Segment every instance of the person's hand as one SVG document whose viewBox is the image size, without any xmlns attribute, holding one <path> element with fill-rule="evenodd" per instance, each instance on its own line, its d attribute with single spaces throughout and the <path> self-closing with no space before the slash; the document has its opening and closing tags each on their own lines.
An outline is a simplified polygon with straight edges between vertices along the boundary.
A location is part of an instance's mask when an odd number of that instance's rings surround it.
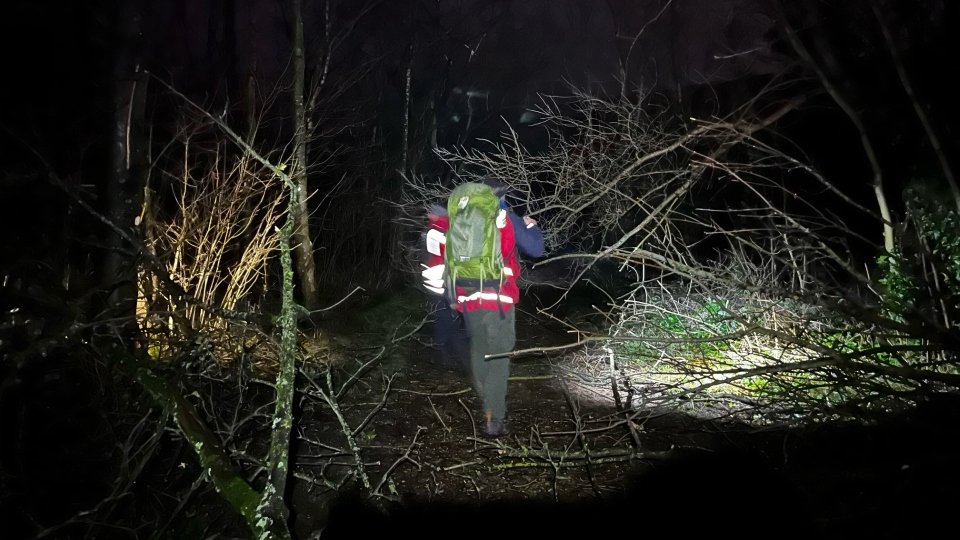
<svg viewBox="0 0 960 540">
<path fill-rule="evenodd" d="M 523 222 L 525 223 L 526 228 L 530 228 L 536 225 L 537 221 L 528 216 L 524 216 L 523 218 Z"/>
</svg>

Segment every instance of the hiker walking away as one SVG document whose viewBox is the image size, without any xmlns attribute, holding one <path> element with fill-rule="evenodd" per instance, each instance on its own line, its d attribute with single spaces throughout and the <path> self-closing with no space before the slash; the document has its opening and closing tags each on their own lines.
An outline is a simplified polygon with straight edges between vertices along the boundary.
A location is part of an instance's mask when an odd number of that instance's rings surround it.
<svg viewBox="0 0 960 540">
<path fill-rule="evenodd" d="M 426 233 L 422 235 L 426 256 L 422 266 L 423 285 L 431 297 L 431 306 L 434 314 L 433 333 L 433 349 L 437 351 L 438 357 L 437 362 L 444 367 L 459 367 L 463 360 L 465 345 L 461 319 L 458 311 L 452 309 L 444 293 L 444 256 L 446 236 L 449 226 L 449 220 L 446 207 L 432 204 L 428 209 L 429 226 Z"/>
<path fill-rule="evenodd" d="M 487 436 L 495 437 L 505 434 L 506 398 L 509 375 L 509 359 L 504 357 L 487 359 L 486 355 L 511 352 L 516 342 L 515 306 L 519 299 L 517 280 L 520 271 L 517 250 L 533 258 L 542 255 L 544 247 L 543 233 L 532 218 L 518 216 L 509 210 L 504 197 L 510 189 L 494 177 L 486 177 L 479 183 L 466 183 L 454 189 L 448 200 L 448 225 L 444 255 L 444 292 L 451 306 L 462 313 L 469 338 L 469 354 L 473 383 L 483 402 Z"/>
</svg>

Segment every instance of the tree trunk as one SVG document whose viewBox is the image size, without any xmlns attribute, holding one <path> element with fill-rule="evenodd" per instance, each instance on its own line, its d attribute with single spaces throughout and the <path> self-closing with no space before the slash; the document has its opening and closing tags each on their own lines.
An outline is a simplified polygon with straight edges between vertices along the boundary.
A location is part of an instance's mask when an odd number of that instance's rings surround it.
<svg viewBox="0 0 960 540">
<path fill-rule="evenodd" d="M 110 171 L 106 188 L 106 214 L 128 233 L 137 226 L 142 204 L 142 183 L 146 173 L 144 134 L 145 103 L 147 79 L 139 67 L 138 51 L 139 29 L 139 2 L 124 2 L 119 14 L 113 82 L 113 114 L 110 153 Z M 110 290 L 108 304 L 117 316 L 135 314 L 137 295 L 135 264 L 121 237 L 110 230 L 106 242 L 111 248 L 104 257 L 101 269 L 101 284 Z"/>
<path fill-rule="evenodd" d="M 306 169 L 306 133 L 304 91 L 305 67 L 302 13 L 302 0 L 291 0 L 293 32 L 292 54 L 293 82 L 293 115 L 294 133 L 292 166 L 290 175 L 298 192 L 296 197 L 297 205 L 290 208 L 294 223 L 294 229 L 292 235 L 296 260 L 296 267 L 302 292 L 304 305 L 309 309 L 315 308 L 319 302 L 316 278 L 316 267 L 313 255 L 313 249 L 309 225 L 309 213 L 307 203 L 308 193 Z"/>
<path fill-rule="evenodd" d="M 280 243 L 282 274 L 282 302 L 279 323 L 281 334 L 280 364 L 275 387 L 277 398 L 272 426 L 272 437 L 267 459 L 269 469 L 267 484 L 264 489 L 262 501 L 259 508 L 261 514 L 270 519 L 273 524 L 286 528 L 290 513 L 283 499 L 290 468 L 289 457 L 289 446 L 293 423 L 293 401 L 295 386 L 295 362 L 297 351 L 296 337 L 299 306 L 294 301 L 293 269 L 291 253 L 292 232 L 295 227 L 293 216 L 299 198 L 293 186 L 287 186 L 290 193 L 287 220 L 280 233 Z"/>
<path fill-rule="evenodd" d="M 401 149 L 401 164 L 399 170 L 401 178 L 401 194 L 407 177 L 407 169 L 409 165 L 409 140 L 410 118 L 411 98 L 412 76 L 412 57 L 406 69 L 403 114 Z"/>
</svg>

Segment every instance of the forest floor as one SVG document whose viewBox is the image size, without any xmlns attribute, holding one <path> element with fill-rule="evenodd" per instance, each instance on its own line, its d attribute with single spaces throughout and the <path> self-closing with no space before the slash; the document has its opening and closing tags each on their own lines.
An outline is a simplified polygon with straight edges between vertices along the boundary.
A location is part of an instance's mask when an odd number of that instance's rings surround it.
<svg viewBox="0 0 960 540">
<path fill-rule="evenodd" d="M 387 396 L 385 403 L 357 438 L 377 504 L 340 494 L 331 513 L 313 511 L 322 499 L 301 476 L 292 503 L 299 537 L 310 537 L 321 520 L 330 522 L 322 537 L 338 538 L 352 535 L 360 522 L 366 531 L 386 534 L 415 531 L 419 538 L 455 535 L 485 537 L 503 530 L 512 534 L 564 535 L 583 530 L 592 534 L 634 530 L 674 530 L 686 534 L 715 532 L 730 526 L 755 533 L 763 531 L 791 537 L 817 533 L 906 538 L 920 536 L 947 521 L 960 497 L 959 406 L 931 407 L 878 426 L 823 426 L 801 430 L 771 429 L 759 430 L 734 422 L 708 422 L 681 411 L 650 411 L 633 417 L 617 409 L 609 383 L 583 374 L 590 372 L 582 354 L 531 355 L 513 360 L 508 399 L 508 436 L 496 440 L 484 439 L 481 407 L 466 370 L 437 366 L 437 354 L 430 347 L 429 325 L 425 325 L 387 354 L 343 403 L 343 415 L 355 426 Z M 345 343 L 375 343 L 378 336 L 404 334 L 403 329 L 388 327 L 402 319 L 409 328 L 420 315 L 396 309 L 409 299 L 396 298 L 353 319 L 343 318 L 326 326 Z M 517 318 L 517 350 L 569 343 L 572 339 L 556 321 L 535 313 L 533 302 L 524 302 Z M 304 439 L 331 441 L 342 430 L 336 417 L 305 411 L 300 423 Z"/>
<path fill-rule="evenodd" d="M 426 300 L 418 291 L 397 291 L 362 309 L 345 309 L 316 324 L 328 347 L 318 355 L 330 360 L 335 388 L 365 366 L 338 402 L 343 421 L 353 429 L 367 421 L 355 438 L 370 486 L 364 487 L 341 420 L 311 389 L 327 384 L 322 375 L 298 385 L 296 427 L 291 446 L 292 479 L 288 496 L 296 538 L 483 538 L 497 536 L 553 539 L 666 532 L 680 537 L 728 532 L 750 535 L 898 538 L 929 538 L 952 527 L 960 498 L 960 404 L 945 398 L 877 425 L 820 425 L 797 429 L 759 429 L 732 421 L 709 421 L 687 409 L 644 410 L 644 388 L 637 387 L 631 424 L 617 407 L 608 383 L 580 348 L 513 359 L 508 399 L 508 437 L 484 439 L 480 405 L 465 371 L 438 366 L 424 319 Z M 128 382 L 82 368 L 66 353 L 19 374 L 20 381 L 0 392 L 0 518 L 8 538 L 151 538 L 246 538 L 249 534 L 238 514 L 228 509 L 205 477 L 190 446 Z M 261 487 L 273 391 L 268 380 L 252 381 L 240 365 L 191 376 L 188 397 L 203 412 L 246 479 Z M 518 350 L 569 343 L 575 339 L 554 319 L 538 314 L 538 294 L 526 294 L 517 317 Z M 572 311 L 572 300 L 557 317 L 589 325 Z M 155 433 L 157 445 L 142 444 Z"/>
</svg>

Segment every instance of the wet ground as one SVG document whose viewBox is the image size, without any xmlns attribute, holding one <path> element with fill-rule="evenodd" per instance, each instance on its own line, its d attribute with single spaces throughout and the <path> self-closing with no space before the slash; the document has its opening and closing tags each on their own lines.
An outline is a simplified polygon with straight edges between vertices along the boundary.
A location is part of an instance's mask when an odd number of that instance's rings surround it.
<svg viewBox="0 0 960 540">
<path fill-rule="evenodd" d="M 422 308 L 403 292 L 362 310 L 319 321 L 320 332 L 331 337 L 339 386 L 362 366 L 366 367 L 340 402 L 344 421 L 352 427 L 368 422 L 355 438 L 370 487 L 364 489 L 340 422 L 330 408 L 304 392 L 297 399 L 297 433 L 292 443 L 294 476 L 289 493 L 297 538 L 515 537 L 556 538 L 666 534 L 673 536 L 711 535 L 930 538 L 953 526 L 960 497 L 960 404 L 949 396 L 875 426 L 816 426 L 798 430 L 757 430 L 734 423 L 704 422 L 678 411 L 642 410 L 628 424 L 603 383 L 582 375 L 591 373 L 577 351 L 520 357 L 514 362 L 508 400 L 510 436 L 493 441 L 475 435 L 482 429 L 480 407 L 465 372 L 437 366 Z M 124 384 L 105 393 L 106 376 L 76 369 L 75 357 L 59 363 L 48 361 L 40 373 L 19 375 L 24 381 L 2 393 L 0 516 L 6 525 L 0 538 L 31 538 L 46 527 L 71 520 L 72 525 L 54 529 L 47 538 L 152 538 L 246 538 L 245 526 L 202 477 L 194 454 L 173 429 L 163 429 L 151 404 L 130 397 Z M 556 321 L 537 314 L 529 298 L 518 317 L 518 349 L 556 345 L 573 339 Z M 232 458 L 255 483 L 263 481 L 259 445 L 269 430 L 246 427 L 227 443 Z M 230 378 L 201 388 L 215 408 L 240 399 L 247 410 L 269 411 L 272 388 L 249 382 L 249 392 L 238 397 L 225 392 L 238 385 Z M 116 467 L 131 440 L 135 451 L 152 432 L 162 435 L 156 448 L 127 456 L 145 467 L 134 484 L 114 498 Z M 120 416 L 139 428 L 137 439 L 112 430 Z"/>
<path fill-rule="evenodd" d="M 387 402 L 359 437 L 373 489 L 384 496 L 375 503 L 346 495 L 336 504 L 323 537 L 348 537 L 361 522 L 366 532 L 414 532 L 420 537 L 514 535 L 568 535 L 573 532 L 635 534 L 647 531 L 719 534 L 732 528 L 742 534 L 774 533 L 790 537 L 820 534 L 900 538 L 923 537 L 948 521 L 960 497 L 959 407 L 951 399 L 875 427 L 846 426 L 757 431 L 741 424 L 704 422 L 672 411 L 648 411 L 628 423 L 613 403 L 609 389 L 575 374 L 584 370 L 576 355 L 531 355 L 513 362 L 508 400 L 509 436 L 493 441 L 482 437 L 481 409 L 465 371 L 437 366 L 426 326 L 386 358 L 370 381 L 393 377 Z M 555 345 L 572 340 L 557 323 L 524 310 L 518 317 L 518 349 Z M 383 396 L 383 383 L 373 383 L 356 393 L 356 405 L 345 406 L 345 415 L 360 419 Z M 310 531 L 310 520 L 301 520 L 301 536 Z M 328 436 L 340 426 L 326 420 Z"/>
</svg>

